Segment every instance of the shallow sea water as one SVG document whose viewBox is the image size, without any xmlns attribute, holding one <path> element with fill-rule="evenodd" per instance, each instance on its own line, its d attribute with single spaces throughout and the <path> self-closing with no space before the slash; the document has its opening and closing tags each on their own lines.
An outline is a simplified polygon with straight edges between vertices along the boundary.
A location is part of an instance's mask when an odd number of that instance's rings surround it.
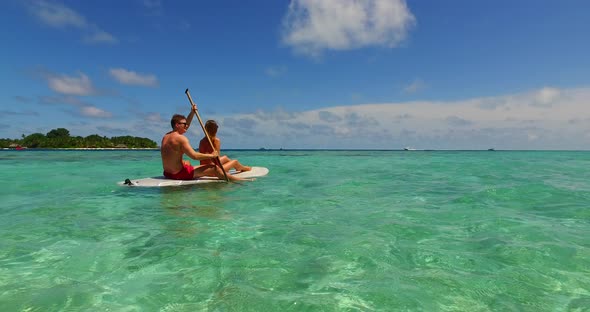
<svg viewBox="0 0 590 312">
<path fill-rule="evenodd" d="M 269 167 L 270 174 L 253 182 L 149 189 L 116 186 L 118 180 L 161 175 L 159 151 L 28 151 L 0 151 L 1 188 L 0 229 L 0 308 L 9 311 L 590 311 L 590 152 L 481 151 L 227 151 L 229 156 L 249 165 Z"/>
</svg>

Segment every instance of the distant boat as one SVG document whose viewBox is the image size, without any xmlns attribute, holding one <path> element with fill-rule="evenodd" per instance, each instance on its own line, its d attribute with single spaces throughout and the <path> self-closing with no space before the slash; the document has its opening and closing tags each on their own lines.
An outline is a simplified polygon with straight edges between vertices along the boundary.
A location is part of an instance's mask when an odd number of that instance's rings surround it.
<svg viewBox="0 0 590 312">
<path fill-rule="evenodd" d="M 16 150 L 23 150 L 27 148 L 28 147 L 24 147 L 17 144 L 12 144 L 8 147 L 12 149 L 13 147 Z"/>
<path fill-rule="evenodd" d="M 415 151 L 416 149 L 408 147 L 404 147 L 404 149 L 402 150 L 407 151 Z"/>
<path fill-rule="evenodd" d="M 493 148 L 489 148 L 488 151 L 495 151 L 495 149 Z"/>
</svg>

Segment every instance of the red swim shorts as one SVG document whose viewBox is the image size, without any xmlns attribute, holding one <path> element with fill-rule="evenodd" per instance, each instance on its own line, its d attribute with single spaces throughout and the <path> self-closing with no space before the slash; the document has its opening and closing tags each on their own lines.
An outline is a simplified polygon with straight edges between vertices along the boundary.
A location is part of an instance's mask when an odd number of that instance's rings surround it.
<svg viewBox="0 0 590 312">
<path fill-rule="evenodd" d="M 164 171 L 163 173 L 166 178 L 177 180 L 190 180 L 194 179 L 194 168 L 189 164 L 184 164 L 182 169 L 178 173 L 172 174 Z"/>
</svg>

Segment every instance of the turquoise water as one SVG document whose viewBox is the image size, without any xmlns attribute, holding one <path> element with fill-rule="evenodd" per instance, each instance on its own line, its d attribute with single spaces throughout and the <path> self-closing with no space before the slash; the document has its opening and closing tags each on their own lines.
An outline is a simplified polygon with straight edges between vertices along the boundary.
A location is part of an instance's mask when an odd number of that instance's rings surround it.
<svg viewBox="0 0 590 312">
<path fill-rule="evenodd" d="M 269 167 L 270 175 L 247 183 L 152 189 L 118 187 L 116 181 L 162 174 L 158 151 L 0 151 L 1 195 L 0 224 L 0 305 L 2 311 L 586 311 L 590 310 L 590 152 L 527 152 L 271 151 L 228 151 L 229 155 L 251 165 Z"/>
</svg>

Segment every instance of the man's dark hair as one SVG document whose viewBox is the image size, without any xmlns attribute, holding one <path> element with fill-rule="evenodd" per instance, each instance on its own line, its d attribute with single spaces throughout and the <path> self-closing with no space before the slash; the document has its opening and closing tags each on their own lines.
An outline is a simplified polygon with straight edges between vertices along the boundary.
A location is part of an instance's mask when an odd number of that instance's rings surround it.
<svg viewBox="0 0 590 312">
<path fill-rule="evenodd" d="M 172 129 L 174 129 L 176 124 L 177 123 L 181 120 L 187 118 L 184 115 L 176 114 L 172 117 L 171 121 L 171 125 Z"/>
</svg>

